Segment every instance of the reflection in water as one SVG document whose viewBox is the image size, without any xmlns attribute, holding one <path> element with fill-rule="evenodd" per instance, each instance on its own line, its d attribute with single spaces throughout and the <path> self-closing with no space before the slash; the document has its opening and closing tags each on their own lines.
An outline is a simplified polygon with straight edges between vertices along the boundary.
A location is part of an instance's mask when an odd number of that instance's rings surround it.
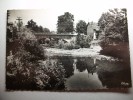
<svg viewBox="0 0 133 100">
<path fill-rule="evenodd" d="M 130 82 L 131 76 L 130 75 L 130 71 L 126 70 L 121 70 L 119 71 L 110 72 L 108 71 L 100 71 L 98 72 L 98 76 L 102 83 L 102 85 L 107 87 L 108 88 L 124 88 L 132 86 L 131 85 L 131 80 Z M 124 83 L 126 84 L 121 84 Z"/>
<path fill-rule="evenodd" d="M 98 62 L 100 67 L 98 71 L 97 71 L 99 79 L 101 80 L 103 86 L 106 86 L 108 88 L 120 88 L 131 87 L 131 78 L 130 65 L 128 64 L 131 64 L 126 62 L 128 61 L 124 62 L 126 61 L 106 61 L 108 60 L 104 61 L 100 61 L 100 59 Z M 126 85 L 125 85 L 121 83 L 126 83 Z"/>
<path fill-rule="evenodd" d="M 97 73 L 94 73 L 93 75 L 87 72 L 87 70 L 86 70 L 83 72 L 76 73 L 67 80 L 65 85 L 68 91 L 69 90 L 82 90 L 95 89 L 99 89 L 103 88 L 102 84 L 98 77 Z"/>
<path fill-rule="evenodd" d="M 76 68 L 81 72 L 82 72 L 87 69 L 88 73 L 92 73 L 93 76 L 93 74 L 96 70 L 98 66 L 96 62 L 96 59 L 89 59 L 88 61 L 88 58 L 84 58 L 80 59 L 82 58 L 77 58 Z"/>
<path fill-rule="evenodd" d="M 64 68 L 66 72 L 65 71 L 66 76 L 65 89 L 68 90 L 80 90 L 97 89 L 112 88 L 125 87 L 129 87 L 131 86 L 130 67 L 123 62 L 115 61 L 102 60 L 94 59 L 88 57 L 80 58 L 75 58 L 64 56 L 66 57 L 58 57 L 56 60 L 63 65 Z M 120 83 L 124 82 L 128 84 L 129 85 L 124 86 Z"/>
<path fill-rule="evenodd" d="M 81 90 L 96 89 L 105 88 L 104 86 L 103 88 L 101 81 L 100 81 L 96 72 L 96 66 L 97 68 L 96 59 L 89 59 L 89 62 L 87 59 L 89 58 L 77 58 L 76 61 L 76 65 L 73 67 L 75 67 L 74 70 L 74 75 L 67 79 L 65 86 L 66 86 L 67 90 Z"/>
<path fill-rule="evenodd" d="M 77 58 L 76 64 L 75 68 L 76 67 L 77 70 L 78 68 L 78 71 L 82 72 L 86 70 L 87 66 L 87 62 L 86 64 L 85 59 L 83 59 Z"/>
<path fill-rule="evenodd" d="M 66 56 L 62 57 L 60 57 L 58 58 L 58 62 L 62 64 L 65 69 L 66 73 L 65 71 L 66 77 L 67 78 L 73 75 L 74 71 L 73 62 L 74 64 L 74 59 L 70 57 Z"/>
</svg>

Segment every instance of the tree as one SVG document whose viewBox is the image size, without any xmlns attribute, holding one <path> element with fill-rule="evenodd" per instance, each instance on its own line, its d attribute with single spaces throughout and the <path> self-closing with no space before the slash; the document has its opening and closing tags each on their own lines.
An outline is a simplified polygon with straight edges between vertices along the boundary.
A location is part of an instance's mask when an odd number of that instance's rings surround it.
<svg viewBox="0 0 133 100">
<path fill-rule="evenodd" d="M 98 22 L 98 26 L 99 25 L 101 30 L 105 33 L 104 36 L 104 40 L 107 44 L 112 40 L 123 42 L 128 42 L 128 37 L 127 22 L 127 18 L 126 9 L 122 9 L 118 10 L 119 9 L 115 9 L 113 10 L 109 10 L 108 12 L 104 13 L 103 13 Z"/>
<path fill-rule="evenodd" d="M 43 29 L 44 33 L 50 33 L 50 30 L 47 28 L 45 28 Z"/>
<path fill-rule="evenodd" d="M 43 32 L 43 27 L 41 26 L 39 26 L 39 32 Z"/>
<path fill-rule="evenodd" d="M 32 18 L 31 20 L 27 22 L 27 27 L 33 29 L 35 26 L 36 28 L 36 22 L 32 21 L 34 20 Z"/>
<path fill-rule="evenodd" d="M 86 36 L 87 32 L 87 25 L 85 21 L 81 20 L 77 23 L 76 28 L 76 32 L 79 33 L 84 33 Z"/>
<path fill-rule="evenodd" d="M 50 30 L 48 28 L 44 28 L 40 25 L 39 27 L 36 22 L 34 22 L 31 18 L 31 20 L 27 22 L 27 28 L 29 28 L 35 32 L 39 32 L 50 33 Z"/>
<path fill-rule="evenodd" d="M 74 21 L 74 17 L 71 13 L 67 12 L 65 12 L 64 15 L 58 16 L 57 29 L 57 31 L 59 34 L 64 33 L 72 33 L 74 30 L 74 26 L 73 25 Z"/>
<path fill-rule="evenodd" d="M 103 35 L 100 35 L 101 40 L 101 44 L 102 50 L 100 52 L 101 54 L 115 57 L 122 59 L 124 59 L 126 61 L 130 59 L 129 54 L 129 49 L 128 36 L 127 19 L 126 9 L 115 9 L 111 10 L 107 11 L 109 12 L 103 13 L 98 22 L 99 25 L 102 32 L 100 33 Z"/>
</svg>

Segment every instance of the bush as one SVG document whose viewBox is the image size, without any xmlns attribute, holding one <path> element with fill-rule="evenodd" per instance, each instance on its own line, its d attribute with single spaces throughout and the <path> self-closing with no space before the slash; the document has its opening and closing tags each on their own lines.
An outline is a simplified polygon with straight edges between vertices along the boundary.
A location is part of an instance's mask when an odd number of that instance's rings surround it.
<svg viewBox="0 0 133 100">
<path fill-rule="evenodd" d="M 36 72 L 36 76 L 35 78 L 37 87 L 39 87 L 41 89 L 46 89 L 50 90 L 50 89 L 54 90 L 55 88 L 55 91 L 58 87 L 59 89 L 61 85 L 64 84 L 65 74 L 65 70 L 62 65 L 58 63 L 58 62 L 54 60 L 48 60 L 50 59 L 46 60 L 45 60 L 41 66 L 39 66 Z"/>
<path fill-rule="evenodd" d="M 72 43 L 66 43 L 65 42 L 64 47 L 63 49 L 67 49 L 70 50 L 74 49 L 74 44 Z"/>
<path fill-rule="evenodd" d="M 46 58 L 45 57 L 45 53 L 42 47 L 40 46 L 32 33 L 25 31 L 18 35 L 18 38 L 20 39 L 17 39 L 10 43 L 10 41 L 7 45 L 8 49 L 6 68 L 7 68 L 6 71 L 6 81 L 7 89 L 35 89 L 35 84 L 34 77 L 37 75 L 35 75 L 37 63 L 38 60 Z M 9 46 L 12 45 L 14 46 Z M 18 47 L 15 47 L 16 46 Z M 17 49 L 14 49 L 15 48 Z"/>
<path fill-rule="evenodd" d="M 127 60 L 127 58 L 128 60 L 130 56 L 129 55 L 129 47 L 128 43 L 118 43 L 120 44 L 112 45 L 114 44 L 110 45 L 102 45 L 102 50 L 100 52 L 101 54 L 110 56 L 118 58 Z"/>
<path fill-rule="evenodd" d="M 79 45 L 75 45 L 75 44 L 71 42 L 69 43 L 65 43 L 61 45 L 63 46 L 60 46 L 61 49 L 70 50 L 75 49 L 79 49 L 81 47 Z M 63 48 L 61 48 L 61 47 L 62 47 Z"/>
<path fill-rule="evenodd" d="M 50 39 L 48 38 L 46 38 L 45 41 L 45 43 L 49 44 L 50 43 Z"/>
<path fill-rule="evenodd" d="M 56 60 L 56 62 L 52 60 L 46 60 L 41 64 L 37 61 L 42 60 L 42 62 L 45 58 L 45 52 L 43 48 L 38 43 L 34 36 L 30 33 L 25 32 L 27 33 L 21 33 L 23 34 L 19 35 L 19 40 L 14 40 L 14 42 L 12 42 L 12 45 L 20 43 L 16 46 L 18 46 L 16 52 L 12 51 L 15 49 L 9 48 L 10 50 L 8 57 L 7 55 L 6 72 L 6 88 L 16 90 L 16 89 L 27 90 L 39 90 L 43 89 L 48 90 L 52 89 L 51 90 L 55 89 L 56 90 L 57 88 L 62 89 L 61 87 L 63 86 L 65 77 L 65 70 L 62 65 L 58 64 Z"/>
<path fill-rule="evenodd" d="M 32 57 L 30 53 L 25 51 L 26 50 L 20 49 L 15 55 L 11 55 L 7 57 L 7 68 L 6 83 L 7 89 L 34 89 L 34 85 L 33 87 L 34 84 L 32 84 L 33 82 L 34 72 L 35 64 L 30 62 L 30 58 Z"/>
<path fill-rule="evenodd" d="M 59 40 L 57 47 L 58 48 L 62 49 L 63 47 L 64 49 L 64 41 L 63 40 Z"/>
<path fill-rule="evenodd" d="M 89 48 L 90 47 L 90 43 L 92 39 L 90 36 L 82 35 L 78 35 L 77 38 L 76 42 L 77 44 L 78 45 L 83 48 Z"/>
<path fill-rule="evenodd" d="M 80 47 L 80 45 L 75 44 L 75 40 L 74 42 L 73 40 L 68 43 L 64 43 L 64 41 L 62 40 L 60 40 L 57 46 L 58 48 L 63 49 L 70 50 L 75 49 L 79 49 Z"/>
<path fill-rule="evenodd" d="M 35 60 L 45 59 L 45 54 L 44 56 L 45 52 L 42 46 L 35 40 L 26 40 L 24 43 L 24 48 L 26 51 L 31 53 L 31 55 L 35 56 L 31 59 L 34 61 Z"/>
</svg>

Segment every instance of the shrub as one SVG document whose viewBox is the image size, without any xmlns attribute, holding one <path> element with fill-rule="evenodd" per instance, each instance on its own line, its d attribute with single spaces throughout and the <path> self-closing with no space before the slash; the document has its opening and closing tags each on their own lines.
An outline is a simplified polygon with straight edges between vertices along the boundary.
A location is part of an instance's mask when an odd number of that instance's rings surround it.
<svg viewBox="0 0 133 100">
<path fill-rule="evenodd" d="M 51 90 L 55 89 L 60 88 L 61 85 L 64 84 L 65 74 L 65 70 L 62 65 L 58 63 L 58 62 L 54 60 L 48 60 L 50 59 L 44 61 L 42 66 L 39 66 L 37 72 L 36 70 L 36 75 L 35 80 L 36 78 L 36 83 L 37 87 L 41 88 L 42 89 L 53 89 Z"/>
<path fill-rule="evenodd" d="M 34 56 L 32 59 L 33 61 L 36 60 L 44 59 L 45 58 L 45 54 L 44 56 L 45 52 L 43 48 L 37 41 L 33 40 L 26 40 L 24 43 L 24 48 L 26 51 L 32 53 L 30 54 Z"/>
<path fill-rule="evenodd" d="M 81 46 L 79 47 L 85 48 L 89 48 L 90 47 L 90 43 L 92 39 L 90 36 L 82 35 L 78 35 L 77 38 L 76 42 L 78 46 L 79 45 Z"/>
<path fill-rule="evenodd" d="M 48 38 L 46 38 L 45 41 L 45 43 L 49 44 L 50 43 L 50 39 Z"/>
<path fill-rule="evenodd" d="M 46 58 L 45 57 L 45 53 L 42 47 L 38 44 L 37 40 L 36 40 L 34 35 L 32 35 L 32 33 L 25 31 L 18 35 L 18 38 L 20 38 L 15 40 L 11 43 L 9 43 L 8 42 L 7 47 L 12 44 L 13 46 L 9 46 L 11 47 L 7 48 L 10 53 L 9 52 L 7 56 L 6 71 L 6 81 L 7 89 L 34 89 L 36 88 L 35 85 L 34 77 L 36 76 L 35 71 L 36 73 L 37 62 L 38 60 Z M 17 47 L 15 47 L 16 44 Z M 14 49 L 15 48 L 17 49 Z"/>
<path fill-rule="evenodd" d="M 67 49 L 70 50 L 74 48 L 74 44 L 72 43 L 66 43 L 65 42 L 64 47 L 63 49 Z"/>
<path fill-rule="evenodd" d="M 100 52 L 101 54 L 110 56 L 123 59 L 125 60 L 129 59 L 129 47 L 128 43 L 118 43 L 120 44 L 112 45 L 114 44 L 108 45 L 102 45 L 102 50 Z"/>
<path fill-rule="evenodd" d="M 63 40 L 59 40 L 57 47 L 61 49 L 62 48 L 64 48 L 64 41 Z"/>
<path fill-rule="evenodd" d="M 6 83 L 7 89 L 32 89 L 32 85 L 33 85 L 35 85 L 30 83 L 34 83 L 33 82 L 33 77 L 35 76 L 33 76 L 35 64 L 30 62 L 31 55 L 29 54 L 31 53 L 24 51 L 26 50 L 20 49 L 16 54 L 11 56 L 11 55 L 6 58 L 8 58 L 7 61 L 7 67 L 6 71 L 7 69 L 6 81 L 7 85 Z M 31 84 L 30 86 L 29 84 L 30 84 Z"/>
<path fill-rule="evenodd" d="M 15 41 L 11 43 L 14 45 L 19 43 L 20 44 L 16 46 L 18 46 L 16 52 L 12 53 L 12 51 L 15 49 L 9 48 L 10 53 L 7 57 L 6 76 L 6 88 L 9 89 L 17 89 L 26 90 L 24 89 L 33 90 L 39 90 L 43 89 L 48 90 L 52 89 L 51 90 L 55 89 L 56 90 L 57 88 L 62 89 L 61 87 L 64 85 L 65 74 L 65 70 L 61 64 L 60 64 L 56 61 L 47 59 L 46 61 L 45 56 L 45 52 L 43 48 L 38 43 L 34 36 L 33 37 L 32 33 L 25 32 L 20 35 L 19 36 L 19 40 L 13 40 Z M 39 64 L 38 60 L 44 60 L 43 65 Z"/>
</svg>

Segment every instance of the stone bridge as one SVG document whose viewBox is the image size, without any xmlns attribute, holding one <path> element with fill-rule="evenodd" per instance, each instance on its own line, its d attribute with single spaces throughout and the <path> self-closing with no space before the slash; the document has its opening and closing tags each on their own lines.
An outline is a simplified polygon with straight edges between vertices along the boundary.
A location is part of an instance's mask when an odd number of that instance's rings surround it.
<svg viewBox="0 0 133 100">
<path fill-rule="evenodd" d="M 75 37 L 78 35 L 74 34 L 35 34 L 35 35 L 38 40 L 41 39 L 45 38 L 49 38 L 52 39 L 50 38 L 59 39 L 71 39 L 73 37 L 77 38 Z"/>
</svg>

